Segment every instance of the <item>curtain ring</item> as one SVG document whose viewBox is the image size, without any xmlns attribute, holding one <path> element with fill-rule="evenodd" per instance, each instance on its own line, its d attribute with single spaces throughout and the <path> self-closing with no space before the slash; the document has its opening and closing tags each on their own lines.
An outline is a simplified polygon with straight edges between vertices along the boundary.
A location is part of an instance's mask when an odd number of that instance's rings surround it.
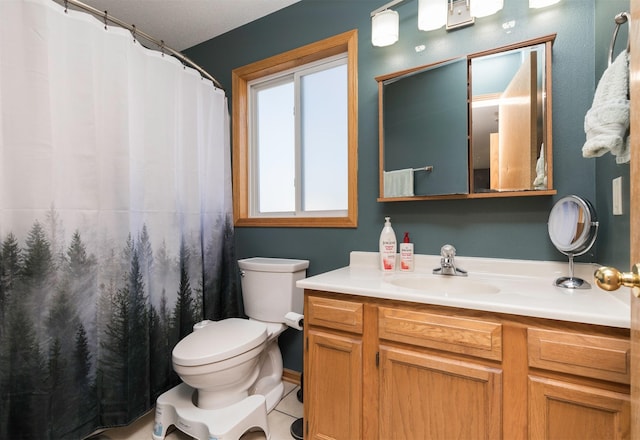
<svg viewBox="0 0 640 440">
<path fill-rule="evenodd" d="M 136 27 L 134 23 L 132 26 L 131 32 L 133 37 L 133 41 L 135 44 L 136 40 Z"/>
<path fill-rule="evenodd" d="M 163 58 L 165 54 L 164 50 L 164 46 L 165 46 L 164 40 L 160 40 L 160 50 Z"/>
<path fill-rule="evenodd" d="M 104 12 L 104 29 L 107 30 L 108 30 L 107 23 L 108 25 L 108 12 L 106 9 Z"/>
<path fill-rule="evenodd" d="M 66 0 L 64 0 L 64 7 L 65 9 L 64 8 L 65 15 L 68 11 L 68 1 Z"/>
</svg>

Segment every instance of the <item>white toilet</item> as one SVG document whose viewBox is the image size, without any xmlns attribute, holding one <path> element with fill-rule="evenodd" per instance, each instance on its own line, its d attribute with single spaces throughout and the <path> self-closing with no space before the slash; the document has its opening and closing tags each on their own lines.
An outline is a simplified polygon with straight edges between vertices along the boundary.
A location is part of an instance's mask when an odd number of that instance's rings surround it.
<svg viewBox="0 0 640 440">
<path fill-rule="evenodd" d="M 204 321 L 194 326 L 194 332 L 182 339 L 174 348 L 172 357 L 173 367 L 184 383 L 160 396 L 156 404 L 156 420 L 153 437 L 157 440 L 163 439 L 169 424 L 173 424 L 179 429 L 197 438 L 236 439 L 250 428 L 261 428 L 269 436 L 266 413 L 272 410 L 282 398 L 284 387 L 282 381 L 283 364 L 277 338 L 286 329 L 285 316 L 288 312 L 302 313 L 303 303 L 303 292 L 295 286 L 296 282 L 305 277 L 309 261 L 301 260 L 256 257 L 237 261 L 243 275 L 241 279 L 245 312 L 250 319 L 231 318 L 219 321 Z"/>
</svg>

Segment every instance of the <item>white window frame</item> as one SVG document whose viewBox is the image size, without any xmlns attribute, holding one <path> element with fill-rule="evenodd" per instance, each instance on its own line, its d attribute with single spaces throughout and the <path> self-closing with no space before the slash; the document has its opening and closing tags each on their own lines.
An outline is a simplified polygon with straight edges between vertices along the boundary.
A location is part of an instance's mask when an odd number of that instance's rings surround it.
<svg viewBox="0 0 640 440">
<path fill-rule="evenodd" d="M 302 117 L 301 104 L 302 95 L 301 90 L 301 78 L 305 75 L 330 69 L 338 66 L 347 65 L 348 59 L 346 52 L 337 55 L 322 59 L 281 72 L 253 80 L 248 82 L 249 94 L 248 107 L 249 127 L 249 186 L 251 190 L 249 196 L 250 216 L 254 218 L 261 217 L 265 218 L 278 217 L 342 217 L 348 215 L 348 209 L 341 210 L 309 211 L 302 210 L 303 195 L 302 164 L 301 160 L 303 148 L 301 126 Z M 259 207 L 259 176 L 258 157 L 256 96 L 259 91 L 267 87 L 289 82 L 293 81 L 294 93 L 294 128 L 295 132 L 294 139 L 295 187 L 295 211 L 289 211 L 261 213 Z"/>
</svg>

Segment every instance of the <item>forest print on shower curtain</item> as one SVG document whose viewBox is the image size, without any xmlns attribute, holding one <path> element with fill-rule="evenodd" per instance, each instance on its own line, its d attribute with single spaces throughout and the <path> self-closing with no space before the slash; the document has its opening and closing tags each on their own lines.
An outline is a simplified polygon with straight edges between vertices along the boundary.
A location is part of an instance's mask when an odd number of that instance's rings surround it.
<svg viewBox="0 0 640 440">
<path fill-rule="evenodd" d="M 233 240 L 227 100 L 224 93 L 173 58 L 142 47 L 128 31 L 105 25 L 85 14 L 69 10 L 50 0 L 1 0 L 0 5 L 0 439 L 80 439 L 101 427 L 127 424 L 150 409 L 158 395 L 179 382 L 171 367 L 171 349 L 200 320 L 243 315 Z"/>
</svg>

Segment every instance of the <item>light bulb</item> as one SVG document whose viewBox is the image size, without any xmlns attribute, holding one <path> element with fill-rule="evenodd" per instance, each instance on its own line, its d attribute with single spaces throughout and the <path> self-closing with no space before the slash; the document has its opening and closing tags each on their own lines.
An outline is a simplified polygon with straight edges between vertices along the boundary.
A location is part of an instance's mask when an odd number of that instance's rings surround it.
<svg viewBox="0 0 640 440">
<path fill-rule="evenodd" d="M 529 0 L 529 7 L 532 8 L 541 8 L 549 6 L 557 3 L 561 0 Z"/>
<path fill-rule="evenodd" d="M 446 24 L 447 6 L 447 0 L 419 0 L 418 5 L 418 29 L 425 31 L 435 30 L 440 28 Z"/>
<path fill-rule="evenodd" d="M 391 45 L 398 41 L 399 27 L 399 16 L 397 12 L 389 9 L 377 13 L 372 18 L 372 44 L 375 46 L 382 47 Z"/>
<path fill-rule="evenodd" d="M 470 7 L 470 15 L 474 17 L 483 17 L 491 15 L 497 12 L 503 8 L 503 0 L 471 0 Z"/>
</svg>

